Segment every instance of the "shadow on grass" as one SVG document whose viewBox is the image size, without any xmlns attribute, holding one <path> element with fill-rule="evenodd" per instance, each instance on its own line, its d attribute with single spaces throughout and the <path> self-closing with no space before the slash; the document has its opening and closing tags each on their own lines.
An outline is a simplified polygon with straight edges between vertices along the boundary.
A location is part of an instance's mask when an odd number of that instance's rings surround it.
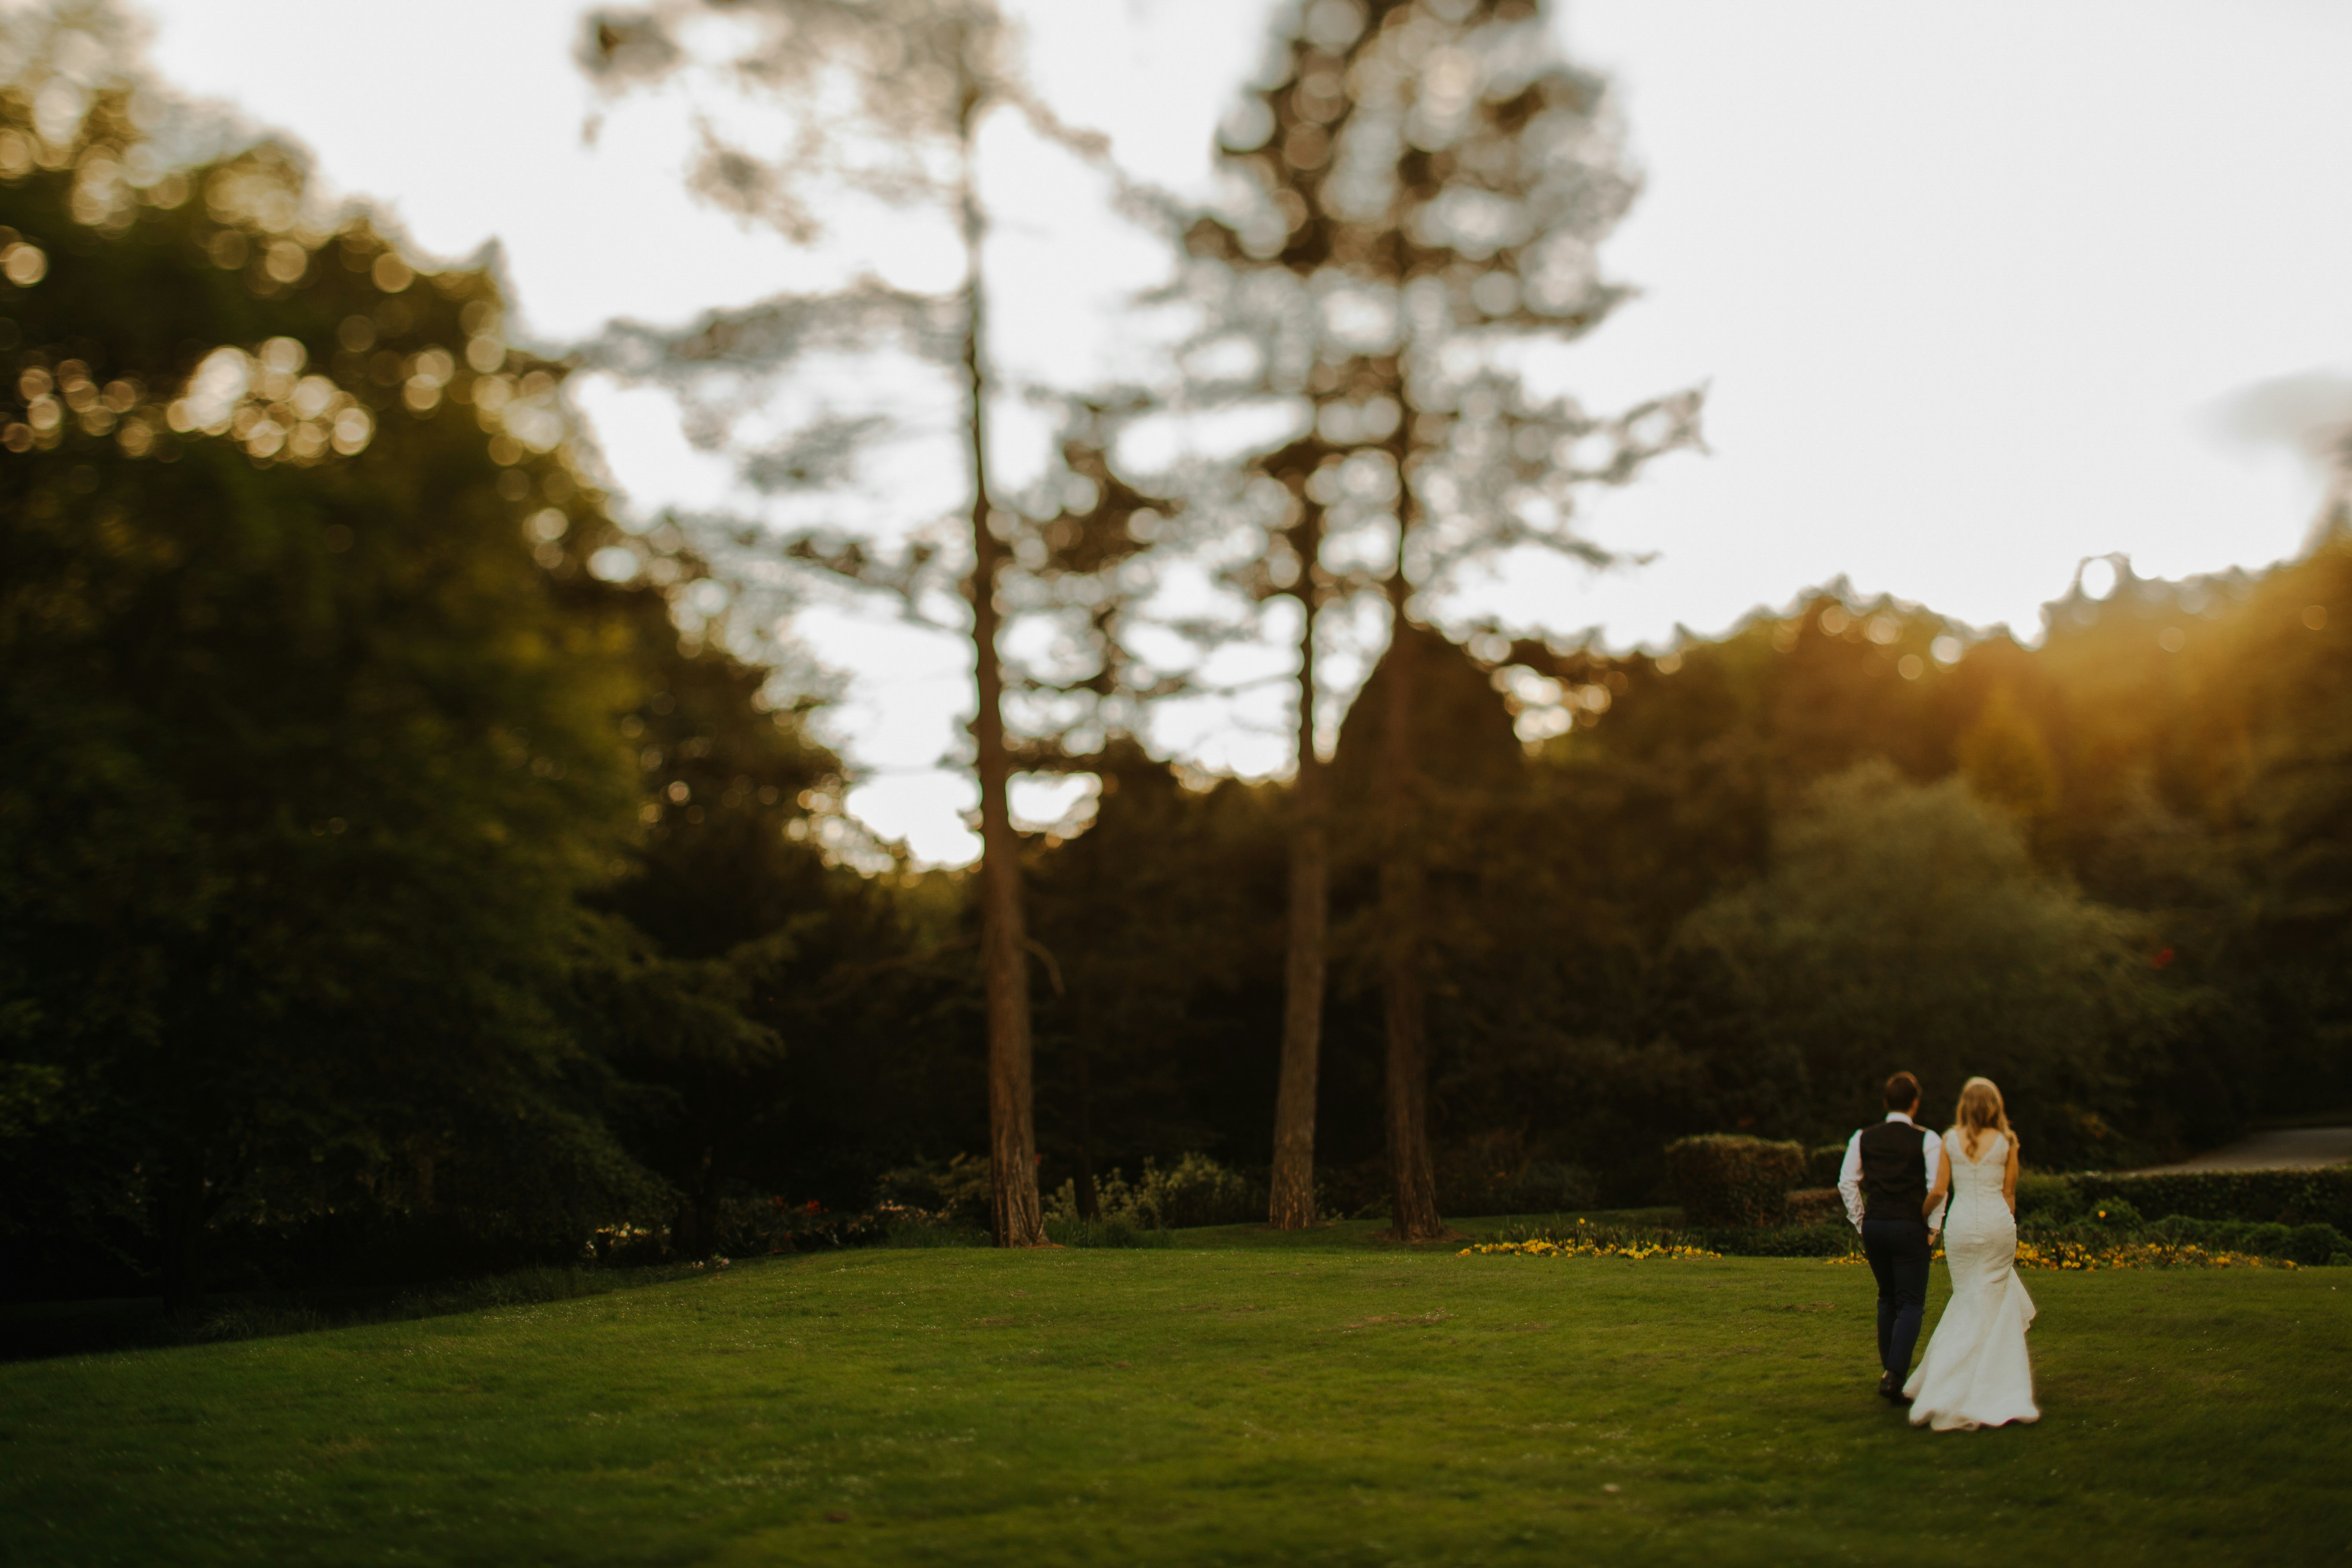
<svg viewBox="0 0 2352 1568">
<path fill-rule="evenodd" d="M 632 1268 L 530 1268 L 478 1279 L 408 1287 L 216 1294 L 194 1315 L 173 1319 L 154 1297 L 0 1305 L 0 1363 L 114 1351 L 256 1339 L 588 1297 L 759 1267 L 765 1259 L 753 1258 L 719 1268 L 680 1263 Z M 1665 1208 L 1591 1212 L 1582 1215 L 1500 1215 L 1461 1218 L 1456 1240 L 1403 1245 L 1381 1238 L 1385 1218 L 1339 1220 L 1302 1231 L 1278 1231 L 1260 1223 L 1159 1231 L 1119 1221 L 1047 1221 L 1049 1239 L 1073 1248 L 1168 1248 L 1194 1251 L 1286 1249 L 1317 1252 L 1440 1254 L 1516 1235 L 1573 1229 L 1580 1218 L 1591 1225 L 1654 1227 L 1679 1221 L 1679 1210 Z M 894 1248 L 986 1247 L 992 1244 L 987 1231 L 956 1225 L 895 1225 L 881 1246 Z"/>
<path fill-rule="evenodd" d="M 196 1312 L 184 1317 L 167 1315 L 158 1297 L 0 1305 L 0 1363 L 129 1349 L 176 1346 L 289 1335 L 370 1323 L 398 1321 L 580 1298 L 735 1271 L 765 1261 L 754 1259 L 726 1265 L 675 1264 L 629 1268 L 529 1268 L 473 1280 L 369 1289 L 215 1294 Z"/>
</svg>

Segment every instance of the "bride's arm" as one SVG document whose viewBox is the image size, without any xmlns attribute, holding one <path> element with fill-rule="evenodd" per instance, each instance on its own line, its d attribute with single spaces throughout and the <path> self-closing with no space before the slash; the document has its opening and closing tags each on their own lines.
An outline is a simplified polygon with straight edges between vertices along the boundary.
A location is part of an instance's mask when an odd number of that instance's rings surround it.
<svg viewBox="0 0 2352 1568">
<path fill-rule="evenodd" d="M 1951 1167 L 1949 1148 L 1942 1148 L 1923 1208 L 1923 1219 L 1929 1224 L 1932 1237 L 1934 1230 L 1934 1217 L 1941 1205 L 1949 1186 Z"/>
<path fill-rule="evenodd" d="M 2016 1211 L 2016 1190 L 2020 1169 L 2020 1157 L 2017 1141 L 2012 1134 L 2009 1139 L 2004 1174 L 2003 1195 L 2012 1217 Z"/>
</svg>

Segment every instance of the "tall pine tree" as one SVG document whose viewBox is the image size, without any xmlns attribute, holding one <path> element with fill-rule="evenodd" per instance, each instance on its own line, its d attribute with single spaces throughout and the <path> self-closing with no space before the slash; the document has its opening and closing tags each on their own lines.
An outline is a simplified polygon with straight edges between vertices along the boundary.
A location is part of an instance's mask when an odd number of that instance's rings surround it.
<svg viewBox="0 0 2352 1568">
<path fill-rule="evenodd" d="M 1364 585 L 1380 597 L 1388 619 L 1380 767 L 1381 981 L 1394 1234 L 1407 1240 L 1441 1235 L 1428 1136 L 1424 855 L 1430 804 L 1416 753 L 1416 625 L 1433 621 L 1465 568 L 1526 549 L 1549 549 L 1598 563 L 1607 557 L 1574 527 L 1578 487 L 1626 482 L 1657 454 L 1696 442 L 1697 395 L 1682 393 L 1607 418 L 1530 392 L 1514 366 L 1525 345 L 1587 333 L 1625 296 L 1600 276 L 1594 252 L 1633 198 L 1603 80 L 1559 58 L 1539 8 L 1527 0 L 1312 0 L 1277 34 L 1265 68 L 1228 127 L 1222 155 L 1234 177 L 1229 207 L 1191 226 L 1192 286 L 1209 300 L 1210 392 L 1303 401 L 1307 429 L 1255 465 L 1286 490 L 1262 585 L 1298 601 L 1300 737 L 1272 1224 L 1292 1227 L 1312 1219 L 1312 1151 L 1329 855 L 1316 743 L 1316 633 L 1328 605 Z"/>
<path fill-rule="evenodd" d="M 1012 497 L 989 476 L 992 407 L 1007 392 L 991 360 L 985 249 L 991 217 L 981 187 L 978 139 L 992 116 L 1010 112 L 1062 147 L 1096 158 L 1100 142 L 1064 128 L 1022 83 L 1009 28 L 992 0 L 668 0 L 644 10 L 592 15 L 583 58 L 593 74 L 615 90 L 703 68 L 679 40 L 695 17 L 717 13 L 747 24 L 717 72 L 791 122 L 789 134 L 753 145 L 728 135 L 706 119 L 707 150 L 694 184 L 704 195 L 802 244 L 823 236 L 822 208 L 863 198 L 926 213 L 960 250 L 961 285 L 935 297 L 864 281 L 834 295 L 780 297 L 744 310 L 711 315 L 676 333 L 625 326 L 609 334 L 601 357 L 610 368 L 685 390 L 703 444 L 727 446 L 744 408 L 747 381 L 784 376 L 817 352 L 895 353 L 955 382 L 968 492 L 953 528 L 918 528 L 895 543 L 829 528 L 784 534 L 717 519 L 704 531 L 720 562 L 754 584 L 778 564 L 812 569 L 894 595 L 906 616 L 939 626 L 950 594 L 961 595 L 973 662 L 972 759 L 980 790 L 982 948 L 987 998 L 993 1229 L 1002 1246 L 1044 1243 L 1035 1173 L 1032 1015 L 1020 841 L 1010 810 L 1010 781 L 1022 760 L 1063 766 L 1066 735 L 1094 748 L 1134 721 L 1119 624 L 1133 596 L 1114 591 L 1121 565 L 1150 540 L 1162 509 L 1111 474 L 1107 458 L 1118 409 L 1073 401 L 1058 466 L 1034 496 Z M 835 488 L 855 470 L 857 451 L 887 420 L 820 416 L 742 456 L 745 479 L 769 493 Z M 1054 621 L 1079 653 L 1056 672 L 1024 671 L 1005 651 L 1013 619 Z M 1055 744 L 1028 747 L 1008 724 L 1008 709 L 1035 721 L 1024 727 Z"/>
</svg>

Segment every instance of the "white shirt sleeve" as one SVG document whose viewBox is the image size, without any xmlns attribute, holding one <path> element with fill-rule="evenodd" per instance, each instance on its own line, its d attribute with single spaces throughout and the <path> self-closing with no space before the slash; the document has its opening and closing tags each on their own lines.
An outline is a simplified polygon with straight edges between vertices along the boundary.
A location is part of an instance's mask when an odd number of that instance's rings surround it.
<svg viewBox="0 0 2352 1568">
<path fill-rule="evenodd" d="M 1837 1185 L 1850 1221 L 1858 1231 L 1862 1226 L 1864 1208 L 1861 1188 L 1862 1170 L 1860 1144 L 1861 1131 L 1857 1130 L 1852 1136 L 1847 1146 Z"/>
<path fill-rule="evenodd" d="M 1928 1189 L 1933 1191 L 1937 1178 L 1941 1169 L 1944 1154 L 1942 1135 L 1931 1131 L 1926 1133 L 1924 1150 Z M 1944 1215 L 1951 1195 L 1948 1190 L 1927 1216 L 1927 1226 L 1932 1233 L 1942 1229 Z"/>
</svg>

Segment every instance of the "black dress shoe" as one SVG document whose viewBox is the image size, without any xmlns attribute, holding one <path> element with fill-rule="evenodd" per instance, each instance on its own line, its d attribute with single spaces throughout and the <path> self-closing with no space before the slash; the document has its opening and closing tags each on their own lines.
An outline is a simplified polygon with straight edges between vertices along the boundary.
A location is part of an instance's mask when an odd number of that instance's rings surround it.
<svg viewBox="0 0 2352 1568">
<path fill-rule="evenodd" d="M 1913 1398 L 1906 1394 L 1895 1384 L 1893 1373 L 1883 1373 L 1879 1389 L 1880 1396 L 1897 1405 L 1907 1407 L 1913 1404 Z"/>
</svg>

